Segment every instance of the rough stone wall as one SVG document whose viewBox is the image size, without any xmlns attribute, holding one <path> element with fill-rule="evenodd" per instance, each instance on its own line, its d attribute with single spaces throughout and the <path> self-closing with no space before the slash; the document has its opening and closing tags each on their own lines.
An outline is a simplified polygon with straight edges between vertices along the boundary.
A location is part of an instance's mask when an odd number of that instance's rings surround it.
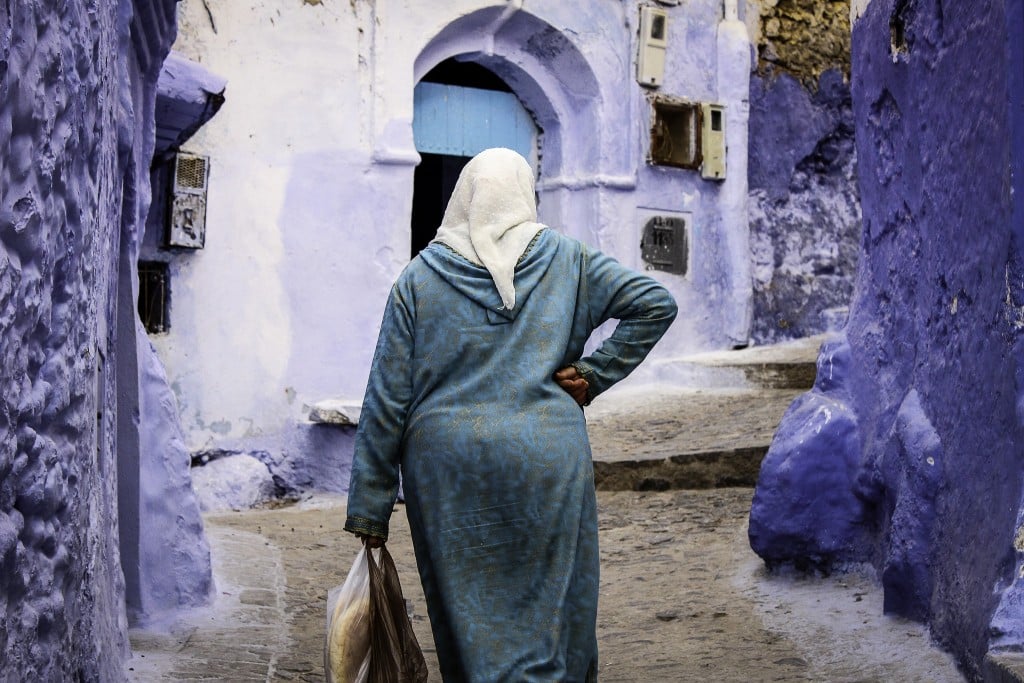
<svg viewBox="0 0 1024 683">
<path fill-rule="evenodd" d="M 814 89 L 821 74 L 838 66 L 848 78 L 850 71 L 850 0 L 762 0 L 760 15 L 761 30 L 758 42 L 758 75 L 769 76 L 785 72 L 799 78 L 807 89 Z"/>
<path fill-rule="evenodd" d="M 1022 214 L 1013 201 L 1011 168 L 1022 162 L 1019 76 L 1024 60 L 1008 48 L 1019 33 L 1007 29 L 1008 7 L 1020 14 L 1020 0 L 949 4 L 931 0 L 873 0 L 854 29 L 853 92 L 864 225 L 854 300 L 845 332 L 822 350 L 817 388 L 791 407 L 764 463 L 751 514 L 751 544 L 767 561 L 812 564 L 870 560 L 876 565 L 884 587 L 886 611 L 929 622 L 934 637 L 955 654 L 969 679 L 979 680 L 990 637 L 1018 638 L 1024 611 L 1020 597 L 1003 600 L 996 621 L 992 617 L 1021 560 L 1013 544 L 1021 504 L 1024 443 L 1021 404 L 1020 335 L 1024 292 L 1014 219 Z M 813 513 L 792 517 L 794 501 Z"/>
<path fill-rule="evenodd" d="M 842 326 L 852 290 L 860 228 L 860 208 L 855 176 L 856 162 L 849 83 L 849 1 L 767 0 L 760 6 L 758 57 L 750 87 L 749 167 L 751 251 L 754 283 L 752 341 L 766 343 L 811 335 Z"/>
<path fill-rule="evenodd" d="M 123 661 L 128 652 L 124 581 L 119 561 L 115 443 L 115 311 L 118 247 L 123 222 L 133 223 L 125 197 L 142 189 L 124 173 L 142 152 L 133 135 L 134 104 L 128 87 L 133 5 L 126 0 L 62 3 L 0 1 L 0 643 L 3 681 L 123 681 Z M 147 12 L 157 7 L 173 16 L 173 2 L 146 3 Z M 151 44 L 154 52 L 166 51 L 168 44 Z"/>
</svg>

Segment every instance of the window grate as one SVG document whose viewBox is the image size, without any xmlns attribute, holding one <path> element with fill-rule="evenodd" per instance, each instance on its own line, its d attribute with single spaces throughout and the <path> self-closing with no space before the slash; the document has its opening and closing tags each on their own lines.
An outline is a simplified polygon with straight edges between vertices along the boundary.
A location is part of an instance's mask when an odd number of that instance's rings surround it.
<svg viewBox="0 0 1024 683">
<path fill-rule="evenodd" d="M 169 331 L 169 283 L 168 264 L 160 261 L 140 261 L 138 265 L 139 285 L 138 311 L 141 320 L 147 332 L 151 334 L 160 334 Z"/>
<path fill-rule="evenodd" d="M 206 185 L 206 168 L 207 162 L 205 158 L 200 156 L 191 156 L 183 154 L 179 154 L 177 159 L 176 170 L 176 182 L 179 188 L 204 189 Z"/>
</svg>

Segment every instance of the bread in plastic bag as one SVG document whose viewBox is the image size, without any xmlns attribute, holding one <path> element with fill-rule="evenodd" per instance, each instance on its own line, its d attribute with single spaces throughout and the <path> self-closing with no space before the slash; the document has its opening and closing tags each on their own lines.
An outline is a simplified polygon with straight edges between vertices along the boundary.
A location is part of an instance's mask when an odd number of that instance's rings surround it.
<svg viewBox="0 0 1024 683">
<path fill-rule="evenodd" d="M 329 683 L 367 683 L 369 672 L 370 635 L 370 580 L 367 551 L 364 547 L 359 551 L 344 583 L 329 591 L 327 605 L 327 624 L 324 654 L 325 680 Z"/>
</svg>

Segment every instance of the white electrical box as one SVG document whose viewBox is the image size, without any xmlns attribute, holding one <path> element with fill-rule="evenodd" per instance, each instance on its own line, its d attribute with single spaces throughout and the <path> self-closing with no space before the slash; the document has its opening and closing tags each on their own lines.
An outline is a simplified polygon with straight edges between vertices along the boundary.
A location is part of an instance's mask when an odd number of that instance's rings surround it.
<svg viewBox="0 0 1024 683">
<path fill-rule="evenodd" d="M 725 106 L 717 104 L 702 103 L 701 149 L 702 155 L 702 177 L 706 179 L 724 179 L 726 174 Z"/>
<path fill-rule="evenodd" d="M 208 180 L 210 165 L 208 156 L 179 152 L 174 158 L 170 200 L 168 204 L 168 223 L 166 233 L 166 246 L 196 249 L 203 248 L 205 241 L 205 226 Z"/>
<path fill-rule="evenodd" d="M 639 47 L 637 62 L 637 80 L 639 84 L 651 87 L 661 87 L 664 77 L 667 40 L 668 17 L 665 11 L 657 7 L 640 7 L 640 24 Z"/>
</svg>

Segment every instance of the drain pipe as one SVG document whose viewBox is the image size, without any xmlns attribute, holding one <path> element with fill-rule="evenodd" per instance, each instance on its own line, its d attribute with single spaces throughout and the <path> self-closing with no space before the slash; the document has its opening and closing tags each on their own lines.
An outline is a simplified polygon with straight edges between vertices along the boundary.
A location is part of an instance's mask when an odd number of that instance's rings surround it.
<svg viewBox="0 0 1024 683">
<path fill-rule="evenodd" d="M 717 98 L 725 107 L 727 145 L 726 160 L 727 175 L 721 183 L 719 195 L 722 224 L 728 227 L 724 233 L 727 254 L 730 260 L 728 283 L 731 305 L 725 321 L 725 331 L 731 343 L 736 346 L 745 346 L 749 341 L 752 320 L 753 298 L 749 232 L 747 170 L 750 64 L 750 45 L 745 24 L 738 19 L 738 0 L 723 0 L 724 16 L 717 29 Z"/>
</svg>

